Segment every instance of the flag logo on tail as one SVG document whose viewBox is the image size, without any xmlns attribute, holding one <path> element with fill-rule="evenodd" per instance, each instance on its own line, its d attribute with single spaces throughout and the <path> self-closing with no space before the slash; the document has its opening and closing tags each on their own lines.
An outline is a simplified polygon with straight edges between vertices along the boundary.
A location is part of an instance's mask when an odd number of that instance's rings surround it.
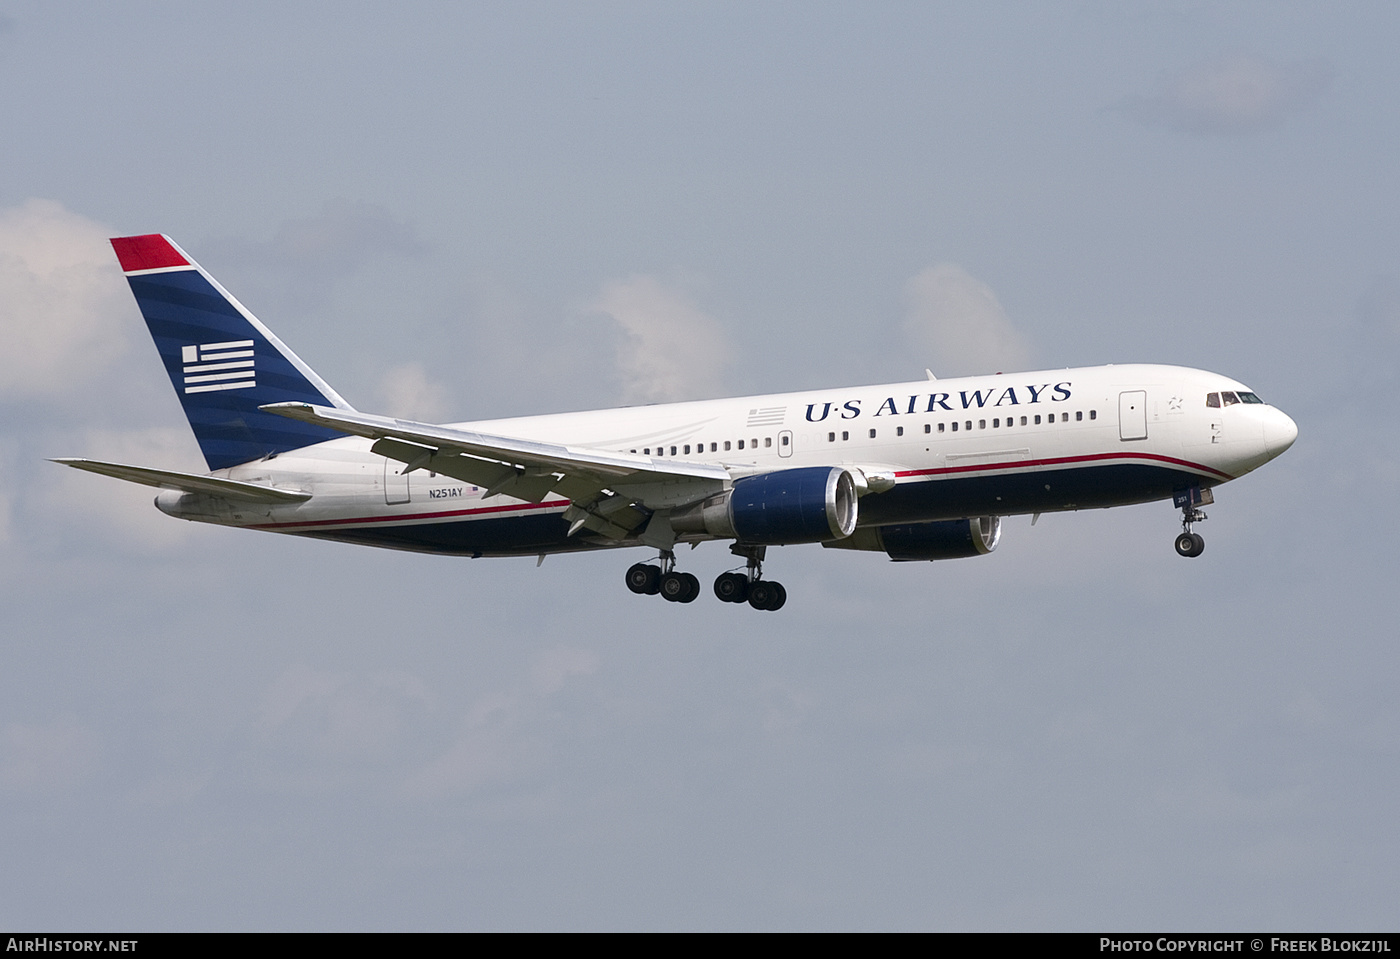
<svg viewBox="0 0 1400 959">
<path fill-rule="evenodd" d="M 255 387 L 254 341 L 250 339 L 217 343 L 183 346 L 182 351 L 185 394 Z"/>
</svg>

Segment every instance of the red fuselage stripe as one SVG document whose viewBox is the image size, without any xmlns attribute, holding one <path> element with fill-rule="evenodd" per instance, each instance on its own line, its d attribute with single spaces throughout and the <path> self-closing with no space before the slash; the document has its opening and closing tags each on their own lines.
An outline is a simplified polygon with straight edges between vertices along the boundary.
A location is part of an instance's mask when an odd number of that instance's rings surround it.
<svg viewBox="0 0 1400 959">
<path fill-rule="evenodd" d="M 401 523 L 410 521 L 469 516 L 486 514 L 560 508 L 569 506 L 569 501 L 561 499 L 534 504 L 530 503 L 422 513 L 397 514 L 388 516 L 362 517 L 281 523 L 251 524 L 248 528 L 265 529 L 304 528 L 332 525 L 345 525 L 371 523 Z"/>
<path fill-rule="evenodd" d="M 1126 459 L 1144 459 L 1166 463 L 1213 475 L 1227 481 L 1233 479 L 1230 475 L 1207 466 L 1171 457 L 1151 453 L 1117 452 L 1034 460 L 1025 460 L 963 466 L 957 466 L 920 470 L 897 471 L 896 476 L 901 478 L 978 472 L 1080 463 L 1087 463 Z"/>
</svg>

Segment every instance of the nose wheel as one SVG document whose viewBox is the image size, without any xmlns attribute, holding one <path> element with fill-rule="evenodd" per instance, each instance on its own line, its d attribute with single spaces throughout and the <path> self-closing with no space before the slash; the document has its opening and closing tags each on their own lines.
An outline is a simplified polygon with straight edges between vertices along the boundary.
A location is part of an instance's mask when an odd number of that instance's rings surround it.
<svg viewBox="0 0 1400 959">
<path fill-rule="evenodd" d="M 1175 539 L 1175 548 L 1179 555 L 1186 557 L 1192 557 L 1199 556 L 1204 550 L 1205 543 L 1203 537 L 1193 532 L 1183 532 Z"/>
<path fill-rule="evenodd" d="M 1177 553 L 1184 557 L 1196 557 L 1203 553 L 1205 546 L 1204 538 L 1191 530 L 1193 523 L 1207 520 L 1207 515 L 1197 507 L 1214 502 L 1212 490 L 1197 487 L 1174 494 L 1174 504 L 1182 510 L 1182 531 L 1176 538 L 1174 544 Z"/>
</svg>

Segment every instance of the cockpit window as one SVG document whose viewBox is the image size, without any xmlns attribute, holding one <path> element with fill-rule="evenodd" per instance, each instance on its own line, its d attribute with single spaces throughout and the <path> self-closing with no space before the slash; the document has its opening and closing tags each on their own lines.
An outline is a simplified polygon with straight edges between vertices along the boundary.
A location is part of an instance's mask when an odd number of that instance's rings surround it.
<svg viewBox="0 0 1400 959">
<path fill-rule="evenodd" d="M 1239 403 L 1240 401 L 1236 393 L 1227 391 L 1223 391 L 1221 395 L 1224 406 L 1234 405 Z"/>
<path fill-rule="evenodd" d="M 1255 393 L 1242 391 L 1238 393 L 1240 401 L 1247 404 L 1261 404 L 1264 402 Z"/>
<path fill-rule="evenodd" d="M 1207 394 L 1206 405 L 1209 408 L 1219 408 L 1221 404 L 1220 401 L 1220 394 L 1215 392 Z"/>
</svg>

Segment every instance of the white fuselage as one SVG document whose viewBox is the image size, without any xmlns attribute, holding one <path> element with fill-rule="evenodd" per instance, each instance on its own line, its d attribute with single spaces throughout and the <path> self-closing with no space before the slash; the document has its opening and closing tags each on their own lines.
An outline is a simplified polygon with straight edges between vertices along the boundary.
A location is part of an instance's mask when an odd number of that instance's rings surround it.
<svg viewBox="0 0 1400 959">
<path fill-rule="evenodd" d="M 1297 428 L 1283 412 L 1257 401 L 1208 408 L 1206 395 L 1226 391 L 1248 394 L 1246 386 L 1214 373 L 1172 366 L 1124 365 L 900 383 L 483 421 L 453 426 L 482 433 L 645 456 L 657 461 L 721 464 L 733 477 L 799 467 L 842 466 L 881 481 L 860 501 L 859 526 L 1112 506 L 1162 499 L 1190 487 L 1209 488 L 1247 473 L 1289 448 Z M 294 504 L 232 504 L 216 497 L 167 490 L 156 499 L 161 509 L 183 518 L 407 549 L 470 555 L 533 554 L 589 548 L 639 545 L 639 540 L 567 535 L 566 499 L 553 493 L 537 504 L 500 494 L 484 498 L 480 487 L 426 470 L 403 473 L 403 463 L 370 453 L 370 440 L 350 436 L 220 471 L 214 475 L 311 493 L 310 499 Z M 681 540 L 709 539 L 705 534 L 685 534 Z"/>
</svg>

